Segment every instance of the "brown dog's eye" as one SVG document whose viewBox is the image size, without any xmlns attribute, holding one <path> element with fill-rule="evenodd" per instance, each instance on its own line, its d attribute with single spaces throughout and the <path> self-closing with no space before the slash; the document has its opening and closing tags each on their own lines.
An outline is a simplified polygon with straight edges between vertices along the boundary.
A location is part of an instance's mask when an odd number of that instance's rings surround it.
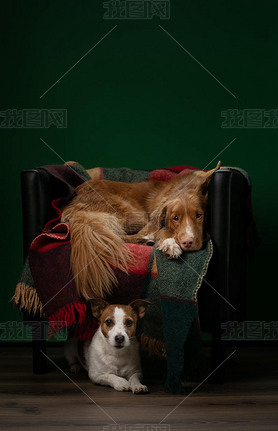
<svg viewBox="0 0 278 431">
<path fill-rule="evenodd" d="M 126 325 L 127 327 L 131 327 L 133 323 L 133 321 L 129 319 L 126 320 Z"/>
<path fill-rule="evenodd" d="M 179 219 L 179 217 L 178 216 L 174 216 L 173 219 L 173 220 L 178 221 Z"/>
<path fill-rule="evenodd" d="M 109 327 L 111 327 L 113 322 L 112 321 L 111 319 L 107 319 L 105 322 L 105 324 Z"/>
<path fill-rule="evenodd" d="M 202 215 L 203 214 L 197 213 L 196 216 L 196 218 L 200 218 Z"/>
</svg>

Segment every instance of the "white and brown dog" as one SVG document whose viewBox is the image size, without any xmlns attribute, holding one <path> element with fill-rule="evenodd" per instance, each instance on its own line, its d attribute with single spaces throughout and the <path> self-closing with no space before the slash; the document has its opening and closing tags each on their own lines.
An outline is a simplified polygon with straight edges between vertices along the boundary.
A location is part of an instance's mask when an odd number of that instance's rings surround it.
<svg viewBox="0 0 278 431">
<path fill-rule="evenodd" d="M 110 305 L 105 301 L 101 299 L 93 299 L 91 302 L 92 313 L 99 321 L 100 325 L 92 340 L 81 344 L 74 338 L 69 338 L 65 346 L 65 355 L 72 372 L 78 372 L 81 364 L 88 372 L 89 377 L 93 383 L 112 387 L 118 391 L 131 391 L 136 394 L 148 393 L 148 388 L 141 383 L 142 375 L 139 353 L 139 344 L 136 337 L 136 333 L 137 321 L 144 316 L 148 301 L 139 299 L 134 301 L 128 305 Z"/>
</svg>

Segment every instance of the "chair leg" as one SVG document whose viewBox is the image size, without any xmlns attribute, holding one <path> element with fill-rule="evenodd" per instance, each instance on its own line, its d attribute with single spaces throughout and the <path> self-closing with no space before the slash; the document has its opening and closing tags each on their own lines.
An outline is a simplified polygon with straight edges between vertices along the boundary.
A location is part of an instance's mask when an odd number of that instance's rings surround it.
<svg viewBox="0 0 278 431">
<path fill-rule="evenodd" d="M 222 332 L 218 330 L 214 330 L 212 333 L 212 339 L 211 362 L 211 372 L 213 372 L 211 379 L 211 383 L 218 384 L 223 384 L 225 379 L 225 368 L 226 364 L 222 364 L 226 357 L 226 343 L 221 338 Z"/>
<path fill-rule="evenodd" d="M 46 349 L 46 345 L 45 332 L 46 326 L 45 322 L 36 321 L 38 322 L 32 322 L 32 341 L 33 363 L 33 374 L 47 374 L 47 366 Z"/>
</svg>

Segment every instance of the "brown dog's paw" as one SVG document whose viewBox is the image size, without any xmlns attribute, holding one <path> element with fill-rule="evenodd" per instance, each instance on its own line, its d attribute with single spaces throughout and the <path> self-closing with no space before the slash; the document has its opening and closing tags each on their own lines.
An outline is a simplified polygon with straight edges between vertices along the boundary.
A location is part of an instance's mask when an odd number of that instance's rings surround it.
<svg viewBox="0 0 278 431">
<path fill-rule="evenodd" d="M 160 250 L 170 258 L 173 259 L 173 258 L 177 259 L 182 253 L 182 250 L 175 240 L 174 238 L 169 238 L 159 242 L 158 247 L 159 251 Z"/>
<path fill-rule="evenodd" d="M 142 243 L 149 246 L 153 246 L 155 243 L 155 239 L 154 235 L 150 234 L 151 235 L 147 235 L 141 238 Z"/>
</svg>

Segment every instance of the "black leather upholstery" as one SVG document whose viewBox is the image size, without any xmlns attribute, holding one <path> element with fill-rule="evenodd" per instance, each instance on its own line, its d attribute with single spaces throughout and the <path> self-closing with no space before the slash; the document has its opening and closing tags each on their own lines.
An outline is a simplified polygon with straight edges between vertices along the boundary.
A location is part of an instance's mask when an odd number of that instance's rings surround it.
<svg viewBox="0 0 278 431">
<path fill-rule="evenodd" d="M 243 320 L 246 309 L 246 259 L 247 255 L 246 226 L 246 203 L 249 190 L 248 182 L 243 174 L 236 170 L 230 169 L 223 169 L 218 171 L 213 175 L 209 188 L 207 216 L 207 229 L 213 241 L 214 251 L 207 275 L 199 292 L 199 304 L 200 318 L 202 330 L 212 333 L 212 367 L 217 367 L 225 357 L 225 346 L 221 339 L 221 323 L 230 320 Z M 21 172 L 22 196 L 24 254 L 26 258 L 31 241 L 40 233 L 45 224 L 52 217 L 51 201 L 59 196 L 59 191 L 51 176 L 43 168 L 36 168 Z M 39 353 L 37 349 L 45 349 L 45 344 L 33 342 L 34 359 L 34 372 L 40 373 L 45 371 L 45 357 Z M 218 380 L 222 380 L 222 376 L 218 372 Z"/>
<path fill-rule="evenodd" d="M 246 203 L 249 187 L 246 178 L 237 170 L 220 170 L 215 173 L 210 184 L 207 213 L 207 229 L 213 240 L 214 252 L 204 284 L 199 292 L 200 312 L 204 329 L 211 332 L 213 327 L 223 321 L 244 319 L 246 307 L 246 269 L 247 247 L 246 233 L 247 213 Z"/>
</svg>

